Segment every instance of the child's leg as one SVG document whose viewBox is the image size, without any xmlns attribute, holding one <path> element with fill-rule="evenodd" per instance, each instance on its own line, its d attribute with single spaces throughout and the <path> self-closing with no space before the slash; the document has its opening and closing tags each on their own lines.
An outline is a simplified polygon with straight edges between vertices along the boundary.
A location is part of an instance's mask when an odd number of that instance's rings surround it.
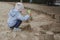
<svg viewBox="0 0 60 40">
<path fill-rule="evenodd" d="M 15 28 L 19 28 L 20 24 L 21 26 L 22 21 L 21 20 L 17 20 L 15 27 Z"/>
<path fill-rule="evenodd" d="M 17 20 L 16 24 L 13 26 L 9 28 L 12 30 L 15 28 L 17 28 L 17 30 L 22 22 L 21 20 Z"/>
</svg>

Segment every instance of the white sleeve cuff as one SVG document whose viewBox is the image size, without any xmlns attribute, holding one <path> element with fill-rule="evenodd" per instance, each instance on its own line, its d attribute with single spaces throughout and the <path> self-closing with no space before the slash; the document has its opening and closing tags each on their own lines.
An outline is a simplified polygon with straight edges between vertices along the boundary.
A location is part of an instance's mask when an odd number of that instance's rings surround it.
<svg viewBox="0 0 60 40">
<path fill-rule="evenodd" d="M 27 15 L 23 18 L 26 20 L 28 20 L 30 17 L 30 15 Z"/>
</svg>

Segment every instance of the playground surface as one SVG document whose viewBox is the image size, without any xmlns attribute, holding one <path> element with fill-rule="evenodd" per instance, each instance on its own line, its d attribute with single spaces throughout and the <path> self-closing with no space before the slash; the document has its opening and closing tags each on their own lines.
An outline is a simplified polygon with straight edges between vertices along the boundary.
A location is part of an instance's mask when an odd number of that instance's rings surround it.
<svg viewBox="0 0 60 40">
<path fill-rule="evenodd" d="M 22 27 L 22 31 L 16 32 L 13 31 L 13 32 L 8 29 L 7 22 L 8 14 L 9 10 L 13 7 L 15 3 L 11 3 L 10 1 L 10 3 L 6 2 L 0 2 L 0 40 L 60 40 L 60 32 L 59 34 L 60 30 L 60 23 L 56 23 L 56 19 L 54 19 L 50 16 L 45 14 L 45 13 L 52 14 L 50 15 L 54 14 L 58 16 L 60 16 L 59 13 L 60 13 L 59 9 L 60 11 L 60 7 L 54 6 L 48 6 L 40 4 L 34 4 L 24 3 L 24 5 L 26 9 L 30 8 L 32 11 L 31 12 L 33 20 L 31 22 L 31 20 L 28 22 L 23 22 L 20 27 Z M 57 20 L 59 19 L 58 17 Z M 28 26 L 29 25 L 31 26 Z"/>
</svg>

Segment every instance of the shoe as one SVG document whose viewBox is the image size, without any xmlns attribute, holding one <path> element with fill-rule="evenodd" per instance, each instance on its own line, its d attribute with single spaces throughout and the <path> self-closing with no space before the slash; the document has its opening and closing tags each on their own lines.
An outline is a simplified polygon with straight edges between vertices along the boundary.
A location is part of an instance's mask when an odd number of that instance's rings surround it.
<svg viewBox="0 0 60 40">
<path fill-rule="evenodd" d="M 14 28 L 13 31 L 18 32 L 16 31 L 21 31 L 21 29 L 19 28 Z"/>
</svg>

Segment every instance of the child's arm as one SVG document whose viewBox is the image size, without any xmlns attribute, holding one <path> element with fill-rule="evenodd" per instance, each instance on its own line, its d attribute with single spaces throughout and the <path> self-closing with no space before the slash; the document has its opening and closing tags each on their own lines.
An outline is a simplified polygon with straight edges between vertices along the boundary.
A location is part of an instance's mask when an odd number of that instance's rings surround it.
<svg viewBox="0 0 60 40">
<path fill-rule="evenodd" d="M 29 19 L 31 17 L 28 15 L 24 16 L 19 13 L 17 13 L 18 15 L 17 14 L 18 17 L 17 18 L 23 21 L 25 21 Z"/>
</svg>

